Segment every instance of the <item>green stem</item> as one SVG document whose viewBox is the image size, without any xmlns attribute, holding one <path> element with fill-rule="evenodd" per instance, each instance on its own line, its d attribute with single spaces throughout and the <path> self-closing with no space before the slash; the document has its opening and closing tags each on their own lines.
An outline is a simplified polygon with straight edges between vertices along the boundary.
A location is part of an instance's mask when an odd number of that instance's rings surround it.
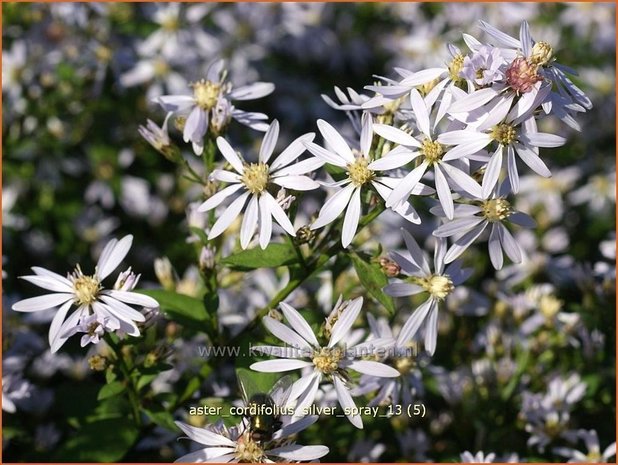
<svg viewBox="0 0 618 465">
<path fill-rule="evenodd" d="M 138 427 L 141 426 L 140 404 L 138 392 L 131 376 L 130 370 L 127 364 L 121 349 L 118 343 L 114 341 L 112 337 L 108 334 L 106 334 L 104 339 L 113 352 L 119 368 L 126 382 L 128 395 L 132 410 L 132 414 L 135 422 Z"/>
</svg>

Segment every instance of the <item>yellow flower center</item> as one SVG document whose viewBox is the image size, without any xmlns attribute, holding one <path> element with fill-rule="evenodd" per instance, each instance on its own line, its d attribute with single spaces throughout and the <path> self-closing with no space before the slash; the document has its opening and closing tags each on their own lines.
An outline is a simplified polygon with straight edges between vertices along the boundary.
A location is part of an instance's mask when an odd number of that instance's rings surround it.
<svg viewBox="0 0 618 465">
<path fill-rule="evenodd" d="M 164 60 L 160 59 L 156 59 L 153 64 L 154 72 L 156 76 L 164 76 L 168 74 L 170 69 L 168 63 Z"/>
<path fill-rule="evenodd" d="M 532 52 L 530 59 L 532 63 L 538 65 L 542 66 L 547 64 L 551 60 L 553 56 L 553 50 L 550 44 L 546 42 L 541 41 L 536 43 L 533 47 Z"/>
<path fill-rule="evenodd" d="M 241 180 L 249 191 L 254 194 L 260 194 L 267 187 L 269 179 L 269 166 L 263 163 L 252 163 L 244 166 L 244 172 L 241 178 Z"/>
<path fill-rule="evenodd" d="M 452 60 L 448 66 L 449 73 L 451 80 L 456 81 L 461 80 L 460 73 L 462 71 L 464 62 L 464 57 L 462 54 L 458 53 Z"/>
<path fill-rule="evenodd" d="M 448 275 L 434 275 L 427 278 L 422 278 L 420 282 L 421 287 L 422 287 L 434 297 L 440 300 L 444 299 L 454 290 L 454 286 L 452 281 Z"/>
<path fill-rule="evenodd" d="M 501 221 L 507 218 L 512 214 L 512 210 L 509 202 L 505 199 L 501 198 L 485 200 L 482 205 L 482 211 L 483 215 L 488 221 L 493 222 Z"/>
<path fill-rule="evenodd" d="M 517 137 L 517 133 L 514 127 L 506 123 L 502 123 L 497 125 L 492 129 L 491 136 L 498 142 L 503 145 L 507 145 L 511 144 L 516 141 Z"/>
<path fill-rule="evenodd" d="M 194 97 L 199 107 L 204 110 L 209 110 L 215 106 L 221 91 L 221 83 L 214 83 L 210 81 L 201 80 L 192 84 L 194 93 Z"/>
<path fill-rule="evenodd" d="M 90 336 L 94 336 L 96 333 L 97 328 L 99 327 L 99 322 L 94 322 L 90 324 L 87 329 L 87 334 Z"/>
<path fill-rule="evenodd" d="M 416 366 L 416 362 L 410 357 L 400 357 L 393 360 L 394 367 L 403 375 L 409 374 L 412 369 Z"/>
<path fill-rule="evenodd" d="M 169 32 L 173 32 L 179 29 L 180 24 L 177 17 L 175 16 L 170 15 L 164 19 L 161 24 L 162 29 L 163 29 Z"/>
<path fill-rule="evenodd" d="M 336 371 L 338 369 L 340 360 L 343 358 L 343 350 L 337 347 L 331 348 L 324 347 L 314 352 L 312 359 L 314 366 L 323 373 L 329 375 Z"/>
<path fill-rule="evenodd" d="M 602 456 L 598 447 L 592 447 L 589 452 L 586 456 L 588 462 L 595 463 L 600 463 L 602 458 Z"/>
<path fill-rule="evenodd" d="M 84 276 L 78 266 L 77 275 L 78 277 L 74 280 L 73 284 L 75 296 L 75 300 L 78 305 L 89 305 L 96 300 L 98 293 L 102 288 L 98 279 L 93 276 Z"/>
<path fill-rule="evenodd" d="M 560 310 L 562 308 L 563 302 L 552 295 L 543 295 L 539 300 L 539 309 L 542 314 L 547 320 L 551 320 Z"/>
<path fill-rule="evenodd" d="M 426 161 L 430 163 L 435 163 L 439 161 L 444 153 L 442 145 L 436 141 L 432 141 L 429 139 L 425 139 L 422 144 L 421 151 L 424 156 Z"/>
<path fill-rule="evenodd" d="M 252 439 L 250 433 L 247 431 L 238 439 L 234 454 L 237 460 L 241 463 L 262 463 L 264 458 L 264 452 L 260 445 Z"/>
<path fill-rule="evenodd" d="M 355 186 L 359 187 L 365 184 L 373 179 L 375 175 L 368 167 L 369 161 L 364 157 L 360 155 L 354 162 L 347 165 L 349 178 Z"/>
</svg>

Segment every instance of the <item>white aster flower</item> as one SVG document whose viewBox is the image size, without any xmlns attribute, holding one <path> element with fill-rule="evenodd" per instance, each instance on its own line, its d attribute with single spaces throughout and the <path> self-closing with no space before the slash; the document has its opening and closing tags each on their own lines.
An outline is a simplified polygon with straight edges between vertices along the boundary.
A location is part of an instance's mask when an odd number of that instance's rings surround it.
<svg viewBox="0 0 618 465">
<path fill-rule="evenodd" d="M 280 307 L 290 327 L 268 316 L 263 318 L 263 323 L 271 333 L 288 345 L 284 347 L 272 346 L 257 346 L 252 349 L 271 355 L 281 357 L 280 359 L 257 362 L 251 365 L 251 369 L 263 372 L 283 372 L 307 367 L 309 372 L 294 383 L 288 402 L 297 400 L 296 415 L 302 416 L 305 409 L 313 404 L 321 381 L 324 377 L 334 385 L 338 401 L 344 411 L 348 410 L 347 416 L 351 423 L 358 428 L 363 428 L 362 418 L 355 412 L 356 406 L 348 388 L 349 378 L 347 371 L 350 369 L 361 373 L 384 377 L 397 377 L 400 373 L 393 368 L 379 362 L 357 359 L 369 355 L 378 348 L 388 347 L 393 343 L 392 339 L 376 339 L 347 348 L 345 343 L 349 336 L 350 329 L 360 313 L 363 299 L 360 297 L 335 306 L 333 314 L 325 328 L 330 335 L 327 345 L 320 344 L 313 331 L 301 314 L 288 304 L 281 303 Z"/>
<path fill-rule="evenodd" d="M 83 347 L 90 343 L 98 344 L 106 332 L 110 332 L 116 329 L 113 325 L 109 327 L 109 319 L 96 314 L 92 314 L 82 319 L 77 326 L 70 328 L 64 336 L 69 337 L 77 333 L 85 333 L 80 340 L 81 347 Z"/>
<path fill-rule="evenodd" d="M 466 452 L 461 453 L 460 458 L 462 463 L 493 463 L 496 458 L 496 453 L 487 453 L 487 454 L 482 451 L 478 451 L 475 455 L 468 451 L 464 451 Z"/>
<path fill-rule="evenodd" d="M 439 239 L 435 241 L 434 257 L 434 272 L 430 268 L 428 258 L 419 246 L 410 233 L 402 228 L 402 232 L 409 254 L 409 258 L 392 251 L 393 258 L 401 267 L 402 273 L 411 277 L 410 281 L 395 280 L 383 289 L 386 294 L 396 297 L 415 295 L 424 292 L 429 293 L 429 298 L 414 311 L 403 326 L 397 339 L 396 346 L 403 346 L 417 333 L 422 324 L 426 325 L 424 342 L 425 348 L 432 356 L 435 351 L 437 338 L 439 304 L 451 294 L 457 285 L 461 284 L 469 277 L 471 270 L 461 270 L 461 262 L 455 262 L 445 269 L 446 239 Z"/>
<path fill-rule="evenodd" d="M 362 209 L 362 192 L 369 186 L 373 187 L 382 199 L 386 200 L 391 195 L 393 187 L 401 182 L 399 177 L 377 176 L 377 172 L 395 169 L 407 163 L 412 157 L 397 148 L 381 158 L 375 159 L 370 155 L 373 136 L 373 124 L 371 114 L 366 112 L 362 116 L 362 128 L 360 138 L 360 151 L 352 149 L 338 132 L 330 124 L 323 120 L 317 120 L 318 127 L 327 144 L 333 150 L 327 150 L 313 143 L 304 143 L 308 150 L 324 162 L 346 169 L 347 178 L 331 185 L 333 187 L 343 187 L 322 206 L 316 221 L 310 226 L 312 230 L 326 226 L 336 220 L 342 212 L 346 209 L 341 238 L 342 244 L 345 248 L 351 243 L 357 231 Z M 404 199 L 391 205 L 393 211 L 412 223 L 420 224 L 420 218 L 412 205 Z M 424 185 L 419 183 L 411 190 L 415 194 L 424 194 L 433 192 Z"/>
<path fill-rule="evenodd" d="M 553 452 L 569 459 L 567 463 L 607 463 L 610 459 L 616 455 L 616 442 L 610 444 L 601 454 L 601 450 L 598 436 L 595 430 L 588 430 L 578 430 L 576 435 L 578 439 L 582 439 L 586 445 L 587 453 L 585 453 L 575 449 L 562 447 L 553 449 Z"/>
<path fill-rule="evenodd" d="M 242 192 L 227 208 L 211 228 L 207 239 L 214 239 L 224 232 L 236 218 L 248 201 L 248 205 L 245 211 L 240 233 L 240 242 L 243 249 L 247 248 L 259 223 L 259 244 L 264 250 L 271 239 L 273 218 L 290 236 L 295 236 L 294 227 L 281 206 L 269 190 L 283 188 L 300 191 L 316 189 L 320 185 L 306 174 L 324 165 L 322 160 L 311 158 L 292 164 L 305 150 L 303 143 L 313 140 L 315 133 L 308 133 L 296 139 L 270 164 L 269 161 L 276 145 L 279 133 L 279 123 L 275 119 L 267 130 L 260 148 L 258 163 L 248 163 L 242 160 L 226 140 L 220 136 L 217 140 L 218 148 L 235 172 L 217 169 L 211 174 L 211 179 L 228 183 L 226 187 L 209 198 L 197 210 L 201 212 L 208 211 L 220 205 L 224 200 L 237 192 Z"/>
<path fill-rule="evenodd" d="M 491 224 L 489 240 L 489 253 L 492 264 L 497 271 L 503 267 L 503 250 L 514 263 L 522 263 L 522 250 L 504 224 L 511 223 L 530 228 L 536 227 L 536 223 L 531 217 L 524 213 L 514 210 L 507 197 L 509 186 L 506 182 L 494 190 L 489 199 L 476 199 L 473 204 L 460 204 L 455 207 L 454 219 L 446 222 L 437 228 L 432 234 L 437 237 L 456 237 L 444 258 L 445 263 L 449 263 L 458 258 Z M 432 213 L 440 215 L 444 214 L 440 208 L 433 208 Z"/>
<path fill-rule="evenodd" d="M 139 277 L 132 274 L 129 270 L 121 275 L 113 289 L 104 289 L 101 282 L 114 271 L 126 256 L 131 246 L 133 237 L 129 235 L 120 240 L 112 239 L 103 249 L 93 275 L 85 275 L 78 264 L 75 271 L 65 277 L 40 267 L 31 267 L 35 274 L 21 278 L 54 293 L 22 300 L 13 305 L 13 310 L 23 312 L 36 312 L 59 307 L 52 321 L 49 332 L 49 341 L 52 352 L 56 352 L 72 334 L 70 330 L 84 323 L 90 315 L 96 315 L 106 320 L 108 329 L 119 330 L 132 336 L 138 336 L 140 332 L 135 322 L 145 322 L 145 316 L 126 304 L 148 307 L 159 307 L 158 302 L 152 298 L 132 291 Z M 67 318 L 68 311 L 75 305 L 78 309 Z"/>
<path fill-rule="evenodd" d="M 222 463 L 243 463 L 288 462 L 297 462 L 314 461 L 326 455 L 329 451 L 328 447 L 321 445 L 302 446 L 294 442 L 293 436 L 315 422 L 319 418 L 316 416 L 308 416 L 291 423 L 287 424 L 273 434 L 272 440 L 265 442 L 255 441 L 252 437 L 249 427 L 248 421 L 244 420 L 239 425 L 227 428 L 221 420 L 204 428 L 199 428 L 180 422 L 175 424 L 191 439 L 207 447 L 180 457 L 176 462 L 189 463 L 211 462 Z"/>
<path fill-rule="evenodd" d="M 195 153 L 200 156 L 203 151 L 204 137 L 215 114 L 216 107 L 221 106 L 221 100 L 226 100 L 228 107 L 231 100 L 251 100 L 261 98 L 273 92 L 275 86 L 271 83 L 259 82 L 233 89 L 232 84 L 226 81 L 226 73 L 223 69 L 224 64 L 221 59 L 209 67 L 206 78 L 192 84 L 193 95 L 170 95 L 162 96 L 155 100 L 167 111 L 178 113 L 188 114 L 183 129 L 183 138 L 185 142 L 191 142 Z M 229 111 L 235 120 L 256 130 L 265 131 L 269 126 L 263 121 L 267 119 L 266 114 L 245 112 L 232 107 Z"/>
<path fill-rule="evenodd" d="M 452 189 L 448 179 L 458 188 L 473 196 L 480 195 L 481 191 L 480 186 L 466 173 L 452 162 L 454 158 L 449 158 L 441 140 L 441 135 L 434 137 L 436 123 L 432 124 L 430 120 L 432 108 L 416 89 L 410 91 L 410 99 L 417 126 L 421 133 L 422 142 L 402 130 L 386 125 L 375 125 L 375 132 L 379 134 L 386 139 L 398 144 L 407 150 L 400 152 L 398 156 L 404 164 L 417 159 L 422 160 L 420 164 L 404 177 L 395 187 L 386 202 L 387 206 L 395 205 L 407 199 L 430 167 L 433 167 L 435 175 L 435 184 L 439 199 L 448 218 L 452 217 L 453 207 Z M 453 144 L 461 143 L 461 140 L 452 140 L 448 143 Z M 471 156 L 474 151 L 466 154 Z"/>
</svg>

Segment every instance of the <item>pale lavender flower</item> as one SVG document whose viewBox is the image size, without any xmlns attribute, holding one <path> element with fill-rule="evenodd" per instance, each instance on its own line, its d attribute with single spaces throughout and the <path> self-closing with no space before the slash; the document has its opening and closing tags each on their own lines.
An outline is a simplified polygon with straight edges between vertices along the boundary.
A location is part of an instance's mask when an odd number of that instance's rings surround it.
<svg viewBox="0 0 618 465">
<path fill-rule="evenodd" d="M 78 333 L 85 333 L 80 340 L 81 348 L 89 344 L 89 343 L 98 344 L 106 332 L 112 332 L 118 329 L 113 323 L 110 326 L 110 319 L 96 314 L 92 314 L 80 320 L 77 326 L 70 328 L 64 336 L 67 338 Z"/>
<path fill-rule="evenodd" d="M 464 58 L 461 75 L 468 80 L 474 82 L 477 86 L 482 87 L 491 85 L 497 81 L 502 81 L 504 78 L 504 73 L 506 66 L 506 62 L 502 56 L 498 48 L 484 45 L 470 55 Z"/>
<path fill-rule="evenodd" d="M 601 454 L 601 450 L 598 436 L 596 430 L 577 430 L 576 438 L 583 440 L 586 446 L 587 452 L 585 453 L 573 448 L 568 448 L 564 447 L 554 448 L 553 452 L 569 459 L 567 463 L 607 463 L 610 459 L 616 455 L 616 441 L 605 448 Z"/>
<path fill-rule="evenodd" d="M 470 451 L 466 451 L 461 454 L 460 458 L 462 463 L 493 463 L 496 457 L 496 453 L 487 453 L 487 454 L 482 451 L 480 451 L 473 455 Z"/>
<path fill-rule="evenodd" d="M 70 330 L 90 315 L 97 315 L 108 320 L 108 327 L 120 330 L 132 336 L 138 336 L 140 332 L 135 322 L 145 322 L 145 316 L 126 304 L 148 307 L 159 307 L 158 302 L 151 297 L 131 291 L 136 283 L 137 278 L 128 269 L 113 289 L 105 290 L 101 282 L 115 270 L 125 257 L 131 247 L 133 236 L 129 235 L 120 240 L 112 239 L 102 251 L 93 275 L 85 275 L 78 264 L 73 273 L 65 277 L 40 267 L 31 267 L 35 274 L 21 278 L 54 293 L 19 301 L 12 306 L 13 310 L 23 312 L 36 312 L 58 308 L 49 329 L 49 341 L 52 352 L 56 352 L 66 341 L 70 335 Z M 67 318 L 67 314 L 74 304 L 78 309 Z"/>
<path fill-rule="evenodd" d="M 384 288 L 384 292 L 395 297 L 404 297 L 425 292 L 429 293 L 429 298 L 414 311 L 404 325 L 399 334 L 396 344 L 402 346 L 412 338 L 423 324 L 425 324 L 425 335 L 424 342 L 425 348 L 432 356 L 435 351 L 437 339 L 439 304 L 451 294 L 455 287 L 465 281 L 470 275 L 472 270 L 468 269 L 462 270 L 460 262 L 455 262 L 445 269 L 446 239 L 440 238 L 436 239 L 434 251 L 434 272 L 431 271 L 428 258 L 419 246 L 410 233 L 402 229 L 402 233 L 409 253 L 409 258 L 396 252 L 392 252 L 393 258 L 401 266 L 403 274 L 412 277 L 407 281 L 396 280 Z"/>
<path fill-rule="evenodd" d="M 247 248 L 259 224 L 259 245 L 264 250 L 269 243 L 272 235 L 273 218 L 290 236 L 295 236 L 295 229 L 284 210 L 268 190 L 277 186 L 300 191 L 316 189 L 320 185 L 306 174 L 324 165 L 322 161 L 314 157 L 292 164 L 305 150 L 303 143 L 313 140 L 315 133 L 307 133 L 293 141 L 272 163 L 268 163 L 275 149 L 279 133 L 279 123 L 275 119 L 268 129 L 261 144 L 258 163 L 248 163 L 242 160 L 226 140 L 221 137 L 217 138 L 217 146 L 235 172 L 219 169 L 214 170 L 211 175 L 212 180 L 228 183 L 226 187 L 213 195 L 198 207 L 197 212 L 204 212 L 216 208 L 229 197 L 240 191 L 241 195 L 231 202 L 209 231 L 208 239 L 214 239 L 224 232 L 236 218 L 248 201 L 240 232 L 240 242 L 243 249 Z"/>
<path fill-rule="evenodd" d="M 351 423 L 358 428 L 363 428 L 362 418 L 356 411 L 356 406 L 349 390 L 349 377 L 346 371 L 353 370 L 361 373 L 385 377 L 397 377 L 400 373 L 393 368 L 375 361 L 358 359 L 370 355 L 378 348 L 389 347 L 393 343 L 392 339 L 375 339 L 349 347 L 345 346 L 349 341 L 351 328 L 361 311 L 363 300 L 361 296 L 353 300 L 339 303 L 335 306 L 325 328 L 329 338 L 326 346 L 319 343 L 313 331 L 301 314 L 288 304 L 281 303 L 280 307 L 290 327 L 268 316 L 263 318 L 263 323 L 271 333 L 288 345 L 284 347 L 272 346 L 257 346 L 252 349 L 274 356 L 282 358 L 258 362 L 251 365 L 252 370 L 277 373 L 304 368 L 312 368 L 309 372 L 294 383 L 288 402 L 296 401 L 296 415 L 303 415 L 303 411 L 314 403 L 321 380 L 325 378 L 334 385 L 338 401 Z M 332 324 L 333 318 L 337 321 Z"/>
</svg>

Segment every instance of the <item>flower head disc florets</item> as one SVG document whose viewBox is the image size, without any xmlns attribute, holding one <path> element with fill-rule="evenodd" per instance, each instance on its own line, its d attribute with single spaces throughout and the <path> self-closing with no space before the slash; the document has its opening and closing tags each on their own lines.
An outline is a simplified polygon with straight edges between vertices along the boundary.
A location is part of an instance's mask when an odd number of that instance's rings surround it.
<svg viewBox="0 0 618 465">
<path fill-rule="evenodd" d="M 513 212 L 510 203 L 506 199 L 500 198 L 495 199 L 491 199 L 483 202 L 482 207 L 482 212 L 484 217 L 490 222 L 496 222 L 501 221 L 509 217 Z"/>
<path fill-rule="evenodd" d="M 533 46 L 532 51 L 530 58 L 531 62 L 536 65 L 543 66 L 550 62 L 553 57 L 553 49 L 550 44 L 546 42 L 540 41 Z"/>
<path fill-rule="evenodd" d="M 253 163 L 245 165 L 243 174 L 241 180 L 248 190 L 253 194 L 259 194 L 265 190 L 269 181 L 269 166 L 263 163 Z"/>
<path fill-rule="evenodd" d="M 439 300 L 443 300 L 454 290 L 454 286 L 452 281 L 448 275 L 433 275 L 426 278 L 422 278 L 420 285 L 435 298 Z"/>
<path fill-rule="evenodd" d="M 459 53 L 453 57 L 452 61 L 448 64 L 449 75 L 452 81 L 456 82 L 462 80 L 461 75 L 460 75 L 463 68 L 464 62 L 464 56 L 460 53 Z"/>
<path fill-rule="evenodd" d="M 262 463 L 264 458 L 264 452 L 258 443 L 253 440 L 249 431 L 247 431 L 238 439 L 234 454 L 239 463 Z"/>
<path fill-rule="evenodd" d="M 314 366 L 324 374 L 329 375 L 335 372 L 339 367 L 339 363 L 343 356 L 343 350 L 337 347 L 331 348 L 323 347 L 313 353 L 312 359 Z"/>
<path fill-rule="evenodd" d="M 369 161 L 364 157 L 360 155 L 354 162 L 347 165 L 349 178 L 355 186 L 359 187 L 369 182 L 373 179 L 375 175 L 373 171 L 368 168 Z"/>
<path fill-rule="evenodd" d="M 505 73 L 507 84 L 518 93 L 526 93 L 531 91 L 536 83 L 542 80 L 542 77 L 537 73 L 538 65 L 534 63 L 531 63 L 526 59 L 522 57 L 518 57 L 510 64 Z"/>
<path fill-rule="evenodd" d="M 78 264 L 75 271 L 72 276 L 71 276 L 75 293 L 75 302 L 79 305 L 89 305 L 96 300 L 99 292 L 102 288 L 101 284 L 96 275 L 90 276 L 84 275 Z"/>
<path fill-rule="evenodd" d="M 514 127 L 506 123 L 502 123 L 497 125 L 492 129 L 491 136 L 499 143 L 506 146 L 511 144 L 517 140 L 517 132 Z"/>
<path fill-rule="evenodd" d="M 416 367 L 416 362 L 414 358 L 407 356 L 402 357 L 398 357 L 393 360 L 393 364 L 396 369 L 404 376 L 410 373 L 412 369 Z"/>
<path fill-rule="evenodd" d="M 221 84 L 202 79 L 202 80 L 192 84 L 194 95 L 197 104 L 201 109 L 206 111 L 212 109 L 216 104 L 222 88 Z"/>
<path fill-rule="evenodd" d="M 436 163 L 441 159 L 444 152 L 442 145 L 436 141 L 432 141 L 426 137 L 422 144 L 421 151 L 425 158 L 429 163 Z"/>
</svg>

